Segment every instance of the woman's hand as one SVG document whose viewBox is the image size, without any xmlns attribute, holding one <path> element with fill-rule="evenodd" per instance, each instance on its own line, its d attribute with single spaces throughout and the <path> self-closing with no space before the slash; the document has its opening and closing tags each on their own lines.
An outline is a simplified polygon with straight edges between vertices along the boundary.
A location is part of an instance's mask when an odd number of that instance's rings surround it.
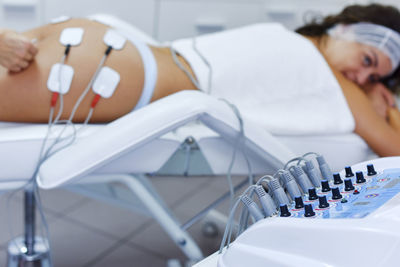
<svg viewBox="0 0 400 267">
<path fill-rule="evenodd" d="M 30 63 L 38 51 L 36 47 L 32 42 L 22 35 L 10 30 L 4 30 L 0 32 L 0 64 L 6 68 L 10 71 L 15 72 L 19 72 L 28 67 Z"/>
<path fill-rule="evenodd" d="M 367 86 L 363 88 L 371 102 L 373 107 L 377 113 L 381 116 L 386 119 L 388 118 L 388 109 L 392 107 L 395 107 L 396 105 L 395 97 L 393 96 L 392 92 L 387 89 L 382 83 L 373 83 L 375 84 L 370 84 Z"/>
</svg>

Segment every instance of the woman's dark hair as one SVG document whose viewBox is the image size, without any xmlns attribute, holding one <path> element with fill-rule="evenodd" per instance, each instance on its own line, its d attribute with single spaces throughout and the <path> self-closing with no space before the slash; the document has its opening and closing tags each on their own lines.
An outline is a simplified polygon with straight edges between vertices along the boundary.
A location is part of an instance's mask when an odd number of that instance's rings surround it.
<svg viewBox="0 0 400 267">
<path fill-rule="evenodd" d="M 367 22 L 382 25 L 400 33 L 400 11 L 394 7 L 385 5 L 375 4 L 371 4 L 369 5 L 351 5 L 345 8 L 338 15 L 330 15 L 322 19 L 322 21 L 314 18 L 311 22 L 295 30 L 298 33 L 307 36 L 321 37 L 326 34 L 327 30 L 337 24 L 350 24 L 360 22 Z M 386 78 L 382 81 L 390 88 L 397 91 L 400 86 L 400 69 L 398 68 L 391 76 Z"/>
</svg>

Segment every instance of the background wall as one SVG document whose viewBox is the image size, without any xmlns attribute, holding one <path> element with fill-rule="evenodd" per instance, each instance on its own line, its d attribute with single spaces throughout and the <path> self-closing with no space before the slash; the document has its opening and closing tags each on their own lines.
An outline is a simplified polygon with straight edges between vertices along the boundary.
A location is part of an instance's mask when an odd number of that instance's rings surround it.
<svg viewBox="0 0 400 267">
<path fill-rule="evenodd" d="M 0 23 L 2 27 L 12 28 L 21 31 L 44 24 L 52 18 L 62 15 L 81 16 L 97 13 L 105 13 L 117 16 L 137 26 L 157 39 L 162 41 L 191 36 L 230 28 L 256 22 L 278 21 L 293 29 L 302 24 L 304 20 L 314 17 L 338 12 L 345 6 L 352 3 L 359 3 L 364 4 L 375 2 L 395 5 L 400 8 L 400 0 L 382 0 L 378 1 L 364 0 L 276 0 L 111 0 L 70 0 L 66 1 L 56 0 L 0 0 Z"/>
</svg>

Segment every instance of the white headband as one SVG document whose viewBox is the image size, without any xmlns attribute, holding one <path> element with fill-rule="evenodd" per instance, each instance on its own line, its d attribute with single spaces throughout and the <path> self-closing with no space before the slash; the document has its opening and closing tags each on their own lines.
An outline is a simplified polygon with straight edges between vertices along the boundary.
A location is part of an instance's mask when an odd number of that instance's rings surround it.
<svg viewBox="0 0 400 267">
<path fill-rule="evenodd" d="M 331 28 L 327 31 L 328 35 L 335 38 L 349 41 L 353 41 L 378 48 L 381 51 L 387 55 L 390 59 L 392 66 L 391 74 L 396 70 L 399 65 L 400 61 L 400 33 L 397 32 L 387 27 L 375 24 L 370 23 L 360 22 L 361 23 L 347 24 L 338 24 Z"/>
</svg>

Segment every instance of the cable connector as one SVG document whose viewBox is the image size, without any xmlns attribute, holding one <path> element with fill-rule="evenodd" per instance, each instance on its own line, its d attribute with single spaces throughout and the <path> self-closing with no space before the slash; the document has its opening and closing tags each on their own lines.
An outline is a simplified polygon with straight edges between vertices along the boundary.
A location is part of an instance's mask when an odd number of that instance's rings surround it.
<svg viewBox="0 0 400 267">
<path fill-rule="evenodd" d="M 308 177 L 300 166 L 296 165 L 295 166 L 291 166 L 289 170 L 290 170 L 291 173 L 295 178 L 297 182 L 300 186 L 303 192 L 306 193 L 307 193 L 309 188 L 313 187 Z"/>
<path fill-rule="evenodd" d="M 95 107 L 100 99 L 101 99 L 101 96 L 98 94 L 96 94 L 93 99 L 91 104 L 91 108 L 95 108 Z"/>
<path fill-rule="evenodd" d="M 316 187 L 320 187 L 321 180 L 317 171 L 315 167 L 314 166 L 313 162 L 309 160 L 305 160 L 304 163 L 305 161 L 304 169 L 311 181 L 315 188 Z"/>
<path fill-rule="evenodd" d="M 285 192 L 281 186 L 280 185 L 279 180 L 275 179 L 272 180 L 268 182 L 268 187 L 274 196 L 279 205 L 289 205 L 290 202 Z"/>
<path fill-rule="evenodd" d="M 329 181 L 333 179 L 333 175 L 331 170 L 329 166 L 326 162 L 323 156 L 321 155 L 319 156 L 316 157 L 316 158 L 319 165 L 319 168 L 323 177 L 324 180 L 328 180 Z"/>
<path fill-rule="evenodd" d="M 266 217 L 270 217 L 271 216 L 277 212 L 277 208 L 272 198 L 271 197 L 264 189 L 261 185 L 260 185 L 256 187 L 255 191 L 259 198 L 261 204 L 265 213 Z"/>
<path fill-rule="evenodd" d="M 298 196 L 300 196 L 302 195 L 298 186 L 296 182 L 294 177 L 292 176 L 290 172 L 285 170 L 281 172 L 280 176 L 284 183 L 286 188 L 290 195 L 292 199 L 293 199 Z"/>
<path fill-rule="evenodd" d="M 71 45 L 69 44 L 67 44 L 65 49 L 64 54 L 65 56 L 69 56 L 68 55 L 70 51 Z"/>
<path fill-rule="evenodd" d="M 53 92 L 52 94 L 50 106 L 53 107 L 55 107 L 59 96 L 59 93 L 57 92 Z"/>
<path fill-rule="evenodd" d="M 105 55 L 108 56 L 111 52 L 113 48 L 112 46 L 108 46 L 105 52 Z"/>
<path fill-rule="evenodd" d="M 264 218 L 264 216 L 261 211 L 257 204 L 251 199 L 247 196 L 246 195 L 241 198 L 242 203 L 248 208 L 248 210 L 255 220 L 256 221 L 258 221 Z"/>
</svg>

